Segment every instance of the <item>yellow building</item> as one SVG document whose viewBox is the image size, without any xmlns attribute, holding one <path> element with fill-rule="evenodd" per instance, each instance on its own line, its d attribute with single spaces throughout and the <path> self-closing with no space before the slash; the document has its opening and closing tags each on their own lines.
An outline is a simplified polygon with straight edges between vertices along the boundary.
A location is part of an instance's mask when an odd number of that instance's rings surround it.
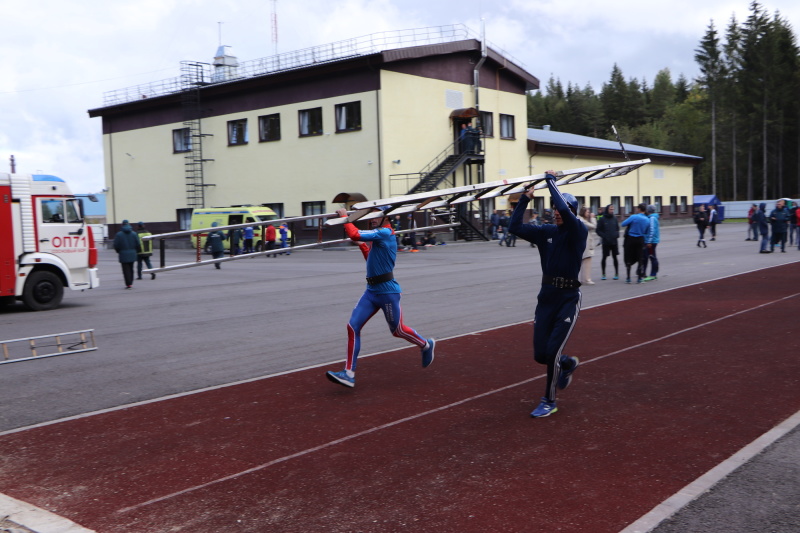
<svg viewBox="0 0 800 533">
<path fill-rule="evenodd" d="M 639 203 L 652 204 L 658 208 L 663 223 L 691 217 L 693 190 L 693 168 L 702 161 L 700 157 L 639 146 L 600 139 L 555 131 L 546 125 L 543 129 L 528 129 L 529 168 L 527 174 L 538 174 L 550 169 L 559 170 L 576 169 L 625 161 L 626 156 L 631 160 L 651 159 L 651 163 L 643 166 L 631 173 L 623 176 L 569 185 L 564 191 L 575 195 L 580 204 L 588 206 L 596 213 L 601 208 L 613 203 L 617 214 L 624 217 L 635 212 L 635 208 Z M 538 211 L 549 206 L 549 200 L 538 198 L 536 204 Z"/>
<path fill-rule="evenodd" d="M 407 193 L 436 169 L 438 183 L 425 183 L 429 187 L 450 187 L 527 173 L 526 92 L 538 88 L 538 80 L 505 56 L 471 38 L 462 26 L 417 30 L 411 41 L 402 34 L 380 34 L 382 42 L 356 39 L 241 64 L 221 46 L 213 65 L 184 62 L 180 78 L 106 93 L 104 107 L 89 110 L 90 117 L 102 117 L 109 224 L 119 223 L 123 219 L 147 221 L 152 232 L 185 229 L 192 208 L 239 205 L 266 205 L 285 217 L 331 212 L 340 207 L 342 199 L 373 199 Z M 483 136 L 470 146 L 459 140 L 464 123 L 482 127 Z M 307 223 L 309 237 L 315 223 Z"/>
</svg>

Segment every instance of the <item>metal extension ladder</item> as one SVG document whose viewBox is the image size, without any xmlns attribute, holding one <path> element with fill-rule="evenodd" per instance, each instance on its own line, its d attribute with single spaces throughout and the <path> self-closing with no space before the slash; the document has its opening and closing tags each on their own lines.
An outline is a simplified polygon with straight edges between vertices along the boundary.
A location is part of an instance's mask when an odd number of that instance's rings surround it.
<svg viewBox="0 0 800 533">
<path fill-rule="evenodd" d="M 2 360 L 0 364 L 11 363 L 45 358 L 62 355 L 93 351 L 97 350 L 94 334 L 94 329 L 83 330 L 0 341 L 2 349 Z M 14 354 L 14 345 L 27 343 L 31 355 L 26 357 Z M 55 348 L 53 353 L 39 353 L 42 349 Z M 17 347 L 18 350 L 23 348 Z"/>
</svg>

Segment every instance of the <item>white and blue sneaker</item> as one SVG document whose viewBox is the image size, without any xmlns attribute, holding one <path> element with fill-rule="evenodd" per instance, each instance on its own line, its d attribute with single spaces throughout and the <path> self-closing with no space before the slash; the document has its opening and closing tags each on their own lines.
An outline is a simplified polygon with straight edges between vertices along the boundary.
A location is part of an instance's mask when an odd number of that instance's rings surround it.
<svg viewBox="0 0 800 533">
<path fill-rule="evenodd" d="M 572 380 L 572 375 L 579 365 L 579 359 L 576 357 L 570 357 L 563 354 L 560 359 L 561 371 L 557 384 L 557 387 L 562 390 L 568 387 Z M 572 365 L 567 369 L 564 368 L 566 360 L 572 360 Z"/>
<path fill-rule="evenodd" d="M 429 338 L 426 342 L 422 349 L 422 367 L 426 368 L 433 362 L 434 358 L 434 351 L 436 342 L 434 338 Z"/>
<path fill-rule="evenodd" d="M 546 417 L 558 411 L 555 401 L 550 401 L 545 397 L 543 397 L 539 405 L 531 412 L 530 416 L 535 418 Z"/>
<path fill-rule="evenodd" d="M 348 375 L 346 370 L 335 372 L 329 370 L 326 374 L 327 378 L 331 381 L 342 385 L 350 388 L 354 387 L 355 383 L 355 378 Z"/>
</svg>

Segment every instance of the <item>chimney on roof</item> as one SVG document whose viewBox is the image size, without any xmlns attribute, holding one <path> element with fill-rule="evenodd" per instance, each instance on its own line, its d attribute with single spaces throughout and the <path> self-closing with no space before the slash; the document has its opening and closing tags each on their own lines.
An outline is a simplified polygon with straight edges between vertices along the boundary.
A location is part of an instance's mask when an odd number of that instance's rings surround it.
<svg viewBox="0 0 800 533">
<path fill-rule="evenodd" d="M 229 46 L 225 45 L 220 45 L 217 50 L 213 63 L 214 69 L 212 76 L 212 82 L 219 82 L 231 80 L 238 77 L 237 72 L 239 66 L 237 57 L 228 53 Z"/>
</svg>

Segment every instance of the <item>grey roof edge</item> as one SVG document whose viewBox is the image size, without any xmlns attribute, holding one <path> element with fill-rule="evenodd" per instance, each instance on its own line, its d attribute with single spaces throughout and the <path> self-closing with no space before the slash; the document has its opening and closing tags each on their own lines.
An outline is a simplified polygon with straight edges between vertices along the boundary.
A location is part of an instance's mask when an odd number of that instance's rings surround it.
<svg viewBox="0 0 800 533">
<path fill-rule="evenodd" d="M 527 139 L 538 144 L 556 147 L 577 148 L 582 149 L 621 152 L 619 142 L 551 130 L 546 130 L 534 128 L 527 128 Z M 657 156 L 688 159 L 695 163 L 701 162 L 703 158 L 698 156 L 623 143 L 626 152 L 638 153 Z"/>
</svg>

